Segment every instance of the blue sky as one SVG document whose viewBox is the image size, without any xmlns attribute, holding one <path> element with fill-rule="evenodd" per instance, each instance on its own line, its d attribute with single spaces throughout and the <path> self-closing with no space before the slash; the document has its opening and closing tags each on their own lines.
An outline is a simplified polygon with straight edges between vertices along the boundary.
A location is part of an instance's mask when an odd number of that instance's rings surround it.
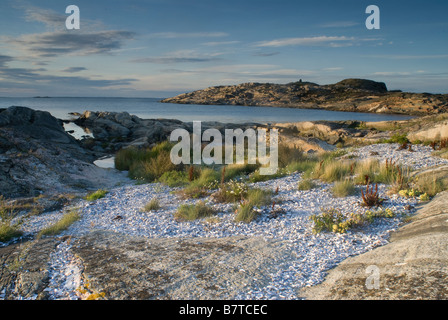
<svg viewBox="0 0 448 320">
<path fill-rule="evenodd" d="M 300 79 L 324 84 L 333 83 L 346 78 L 364 78 L 385 82 L 390 89 L 419 92 L 448 93 L 448 4 L 447 0 L 409 1 L 396 0 L 390 1 L 363 0 L 317 1 L 248 0 L 244 1 L 118 0 L 98 1 L 72 0 L 66 2 L 59 0 L 21 1 L 1 0 L 0 8 L 0 96 L 32 96 L 36 95 L 71 96 L 163 97 L 216 85 L 225 85 L 253 82 L 287 83 Z M 365 25 L 367 5 L 376 4 L 380 9 L 380 30 L 368 30 Z M 80 8 L 80 30 L 67 30 L 65 7 L 74 4 Z"/>
</svg>

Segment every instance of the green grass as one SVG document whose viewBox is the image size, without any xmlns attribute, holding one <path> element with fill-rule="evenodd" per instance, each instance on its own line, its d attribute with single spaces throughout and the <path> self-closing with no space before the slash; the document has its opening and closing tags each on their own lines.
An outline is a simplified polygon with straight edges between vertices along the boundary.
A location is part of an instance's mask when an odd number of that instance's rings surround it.
<svg viewBox="0 0 448 320">
<path fill-rule="evenodd" d="M 310 220 L 314 223 L 313 228 L 313 233 L 327 232 L 342 233 L 346 233 L 350 228 L 361 227 L 373 223 L 375 218 L 394 218 L 397 214 L 390 209 L 379 209 L 375 211 L 368 210 L 364 213 L 352 213 L 345 215 L 339 210 L 334 208 L 326 208 L 328 209 L 323 209 L 321 213 L 310 217 Z"/>
<path fill-rule="evenodd" d="M 109 191 L 102 189 L 100 189 L 96 191 L 88 194 L 85 198 L 85 200 L 90 201 L 94 201 L 103 198 L 108 192 Z"/>
<path fill-rule="evenodd" d="M 350 176 L 352 168 L 352 161 L 345 161 L 339 160 L 332 158 L 327 159 L 322 162 L 317 163 L 314 169 L 314 177 L 320 179 L 325 182 L 333 182 L 342 180 Z"/>
<path fill-rule="evenodd" d="M 259 170 L 257 170 L 251 174 L 250 174 L 248 178 L 249 182 L 255 183 L 256 182 L 261 182 L 279 178 L 286 176 L 289 172 L 286 169 L 278 168 L 277 172 L 273 174 L 269 175 L 262 175 Z"/>
<path fill-rule="evenodd" d="M 71 211 L 63 215 L 63 217 L 58 221 L 54 224 L 42 230 L 38 233 L 37 238 L 39 238 L 43 236 L 51 236 L 56 235 L 67 229 L 69 227 L 75 222 L 79 220 L 81 217 L 78 211 L 79 210 L 71 210 Z"/>
<path fill-rule="evenodd" d="M 313 170 L 318 161 L 319 160 L 310 158 L 311 159 L 307 159 L 300 161 L 294 161 L 287 165 L 286 168 L 289 172 L 300 172 L 307 173 Z"/>
<path fill-rule="evenodd" d="M 278 146 L 278 165 L 280 168 L 284 168 L 291 164 L 291 163 L 300 161 L 304 159 L 304 155 L 302 150 L 299 148 L 295 146 L 289 146 L 282 143 L 281 142 Z"/>
<path fill-rule="evenodd" d="M 419 192 L 425 193 L 430 197 L 432 197 L 439 193 L 443 191 L 448 190 L 448 178 L 444 176 L 431 175 L 427 174 L 428 175 L 424 175 L 418 176 L 414 183 Z"/>
<path fill-rule="evenodd" d="M 201 201 L 197 203 L 189 205 L 190 204 L 183 204 L 179 206 L 174 216 L 176 219 L 183 220 L 194 220 L 209 217 L 215 214 L 215 210 L 211 207 L 205 204 L 206 203 Z"/>
<path fill-rule="evenodd" d="M 0 224 L 0 242 L 6 242 L 14 238 L 22 236 L 22 232 L 18 229 L 18 225 L 11 225 L 9 221 L 1 221 Z"/>
<path fill-rule="evenodd" d="M 146 212 L 158 210 L 161 208 L 159 201 L 155 198 L 153 198 L 144 206 L 143 211 Z"/>
<path fill-rule="evenodd" d="M 152 148 L 140 149 L 133 147 L 122 149 L 117 152 L 115 156 L 115 167 L 119 170 L 124 171 L 128 171 L 128 176 L 132 179 L 148 182 L 152 182 L 158 179 L 166 172 L 183 169 L 183 165 L 174 165 L 170 158 L 170 154 L 173 144 L 167 140 L 163 142 L 159 143 Z"/>
<path fill-rule="evenodd" d="M 395 143 L 402 144 L 409 143 L 409 141 L 406 134 L 404 134 L 396 133 L 392 135 L 391 138 L 387 139 L 381 141 L 381 143 Z"/>
<path fill-rule="evenodd" d="M 188 185 L 189 181 L 188 173 L 184 171 L 179 171 L 173 170 L 175 171 L 168 171 L 163 173 L 160 178 L 157 179 L 157 181 L 162 183 L 170 187 L 180 187 Z"/>
<path fill-rule="evenodd" d="M 209 194 L 208 190 L 212 187 L 217 186 L 220 179 L 221 173 L 211 168 L 205 167 L 200 169 L 199 176 L 195 179 L 189 182 L 187 186 L 177 193 L 183 198 L 200 198 L 205 196 Z"/>
<path fill-rule="evenodd" d="M 316 187 L 317 185 L 313 180 L 309 179 L 304 179 L 300 181 L 299 180 L 298 186 L 298 190 L 302 191 L 309 190 L 310 190 Z"/>
<path fill-rule="evenodd" d="M 225 167 L 225 173 L 224 177 L 225 181 L 228 181 L 237 177 L 247 175 L 255 171 L 260 167 L 260 163 L 254 164 L 250 164 L 244 163 L 246 164 L 230 164 Z"/>
<path fill-rule="evenodd" d="M 272 191 L 256 188 L 248 189 L 246 199 L 251 205 L 259 207 L 264 206 L 265 206 L 272 203 L 272 199 L 273 193 Z"/>
<path fill-rule="evenodd" d="M 341 181 L 336 181 L 331 189 L 332 192 L 335 197 L 345 197 L 353 195 L 356 193 L 356 189 L 354 183 L 348 179 Z"/>
<path fill-rule="evenodd" d="M 249 223 L 257 218 L 258 214 L 259 213 L 254 210 L 254 205 L 248 201 L 243 203 L 242 203 L 238 206 L 237 211 L 235 216 L 235 220 L 236 222 L 240 222 Z"/>
</svg>

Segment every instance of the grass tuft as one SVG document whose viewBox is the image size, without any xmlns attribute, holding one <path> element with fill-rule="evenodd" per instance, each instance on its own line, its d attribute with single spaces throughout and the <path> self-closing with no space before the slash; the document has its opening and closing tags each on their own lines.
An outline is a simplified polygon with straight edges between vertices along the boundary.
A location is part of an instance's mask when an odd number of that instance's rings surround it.
<svg viewBox="0 0 448 320">
<path fill-rule="evenodd" d="M 206 203 L 202 201 L 198 202 L 199 203 L 188 205 L 190 204 L 183 204 L 179 206 L 175 214 L 175 218 L 181 220 L 194 220 L 202 218 L 210 217 L 216 213 L 214 209 L 211 207 L 205 204 Z"/>
<path fill-rule="evenodd" d="M 56 235 L 67 229 L 75 222 L 79 220 L 81 217 L 78 211 L 79 210 L 74 209 L 68 212 L 69 213 L 64 214 L 62 218 L 54 224 L 42 230 L 38 233 L 37 238 L 39 238 L 42 236 L 51 236 Z"/>
<path fill-rule="evenodd" d="M 356 193 L 356 189 L 354 183 L 348 179 L 341 181 L 336 181 L 333 186 L 331 190 L 334 196 L 337 197 L 345 197 L 353 195 Z"/>
<path fill-rule="evenodd" d="M 96 191 L 88 194 L 85 198 L 85 200 L 90 201 L 94 201 L 105 197 L 105 195 L 109 192 L 106 190 L 100 189 Z"/>
<path fill-rule="evenodd" d="M 159 201 L 155 198 L 154 198 L 146 204 L 143 209 L 144 212 L 155 211 L 160 209 L 161 207 Z"/>
</svg>

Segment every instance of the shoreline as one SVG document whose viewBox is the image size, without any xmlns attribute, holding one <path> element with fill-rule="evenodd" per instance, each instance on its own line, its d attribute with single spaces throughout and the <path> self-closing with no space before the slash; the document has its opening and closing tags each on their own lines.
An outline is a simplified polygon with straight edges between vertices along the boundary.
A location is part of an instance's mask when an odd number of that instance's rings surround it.
<svg viewBox="0 0 448 320">
<path fill-rule="evenodd" d="M 327 232 L 314 234 L 310 216 L 321 213 L 324 208 L 335 208 L 348 215 L 354 212 L 362 214 L 369 210 L 360 205 L 360 194 L 336 198 L 332 192 L 333 183 L 320 181 L 311 190 L 298 190 L 298 184 L 304 180 L 302 172 L 290 172 L 282 177 L 249 185 L 268 190 L 277 190 L 273 204 L 257 207 L 258 218 L 248 223 L 236 222 L 234 204 L 216 202 L 210 195 L 204 199 L 218 212 L 214 217 L 190 221 L 180 221 L 174 216 L 181 204 L 198 204 L 202 199 L 180 199 L 175 192 L 180 188 L 166 186 L 160 183 L 140 183 L 124 178 L 125 173 L 114 169 L 86 168 L 87 162 L 74 162 L 69 169 L 83 168 L 91 181 L 100 174 L 109 176 L 105 197 L 95 200 L 85 200 L 82 193 L 76 198 L 66 202 L 52 203 L 48 210 L 26 217 L 20 225 L 25 242 L 15 241 L 0 248 L 0 259 L 8 265 L 21 254 L 27 257 L 17 274 L 5 274 L 1 280 L 20 291 L 0 291 L 0 299 L 74 299 L 91 297 L 117 299 L 149 298 L 195 299 L 276 299 L 297 300 L 302 299 L 301 289 L 323 283 L 328 272 L 348 259 L 388 245 L 391 231 L 398 230 L 415 211 L 420 202 L 418 198 L 387 194 L 388 185 L 379 184 L 379 193 L 387 200 L 382 210 L 391 210 L 394 214 L 393 218 L 382 218 L 369 225 L 342 233 Z M 111 147 L 124 146 L 123 133 L 133 138 L 126 142 L 134 144 L 139 138 L 134 134 L 151 128 L 162 139 L 154 128 L 171 129 L 186 126 L 182 121 L 145 120 L 123 113 L 89 113 L 84 115 L 82 123 L 94 133 L 99 146 L 107 141 Z M 434 156 L 432 146 L 412 143 L 412 149 L 402 149 L 400 143 L 382 143 L 340 148 L 347 153 L 339 159 L 343 161 L 377 158 L 381 163 L 390 158 L 428 173 L 433 166 L 448 166 L 448 160 Z M 360 126 L 354 122 L 341 124 L 316 122 L 287 124 L 282 129 L 281 135 L 292 137 L 297 141 L 311 142 L 306 136 L 313 133 L 319 141 L 336 150 L 336 141 L 361 134 L 357 139 L 384 139 L 383 133 L 390 134 L 389 122 L 381 130 Z M 3 132 L 18 130 L 15 140 L 25 124 L 32 134 L 43 134 L 41 124 L 58 131 L 35 142 L 48 148 L 49 159 L 57 161 L 54 151 L 61 147 L 76 153 L 83 149 L 86 153 L 84 161 L 91 161 L 96 151 L 88 152 L 68 138 L 60 123 L 48 114 L 18 108 L 7 110 L 12 114 L 23 114 L 23 123 L 0 128 Z M 36 234 L 58 221 L 70 210 L 77 210 L 80 219 L 55 236 L 36 237 Z M 448 115 L 424 117 L 405 121 L 405 129 L 416 133 L 412 126 L 419 126 L 421 130 L 445 122 Z M 161 209 L 147 212 L 141 210 L 153 197 L 160 200 Z M 33 277 L 21 277 L 22 272 L 35 270 L 31 262 L 41 258 L 44 265 L 40 271 L 33 271 Z M 26 158 L 34 159 L 36 155 L 32 152 L 23 158 L 11 157 L 23 164 Z M 143 279 L 137 285 L 125 270 Z M 120 283 L 129 289 L 125 294 Z M 30 124 L 28 119 L 41 119 Z M 357 193 L 363 186 L 356 186 Z M 3 115 L 0 120 L 10 119 Z M 277 213 L 272 215 L 274 205 Z"/>
</svg>

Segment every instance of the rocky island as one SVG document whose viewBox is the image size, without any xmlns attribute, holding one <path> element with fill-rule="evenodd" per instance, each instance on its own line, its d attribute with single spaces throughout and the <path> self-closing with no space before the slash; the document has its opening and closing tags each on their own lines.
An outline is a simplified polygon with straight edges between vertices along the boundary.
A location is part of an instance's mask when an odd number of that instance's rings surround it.
<svg viewBox="0 0 448 320">
<path fill-rule="evenodd" d="M 437 114 L 448 112 L 448 94 L 410 93 L 398 91 L 389 91 L 384 83 L 361 79 L 346 79 L 334 84 L 320 85 L 315 83 L 298 81 L 286 84 L 258 83 L 246 83 L 237 85 L 217 86 L 182 94 L 171 98 L 163 99 L 162 102 L 169 103 L 192 104 L 223 105 L 262 106 L 321 109 L 339 111 L 419 115 Z"/>
</svg>

